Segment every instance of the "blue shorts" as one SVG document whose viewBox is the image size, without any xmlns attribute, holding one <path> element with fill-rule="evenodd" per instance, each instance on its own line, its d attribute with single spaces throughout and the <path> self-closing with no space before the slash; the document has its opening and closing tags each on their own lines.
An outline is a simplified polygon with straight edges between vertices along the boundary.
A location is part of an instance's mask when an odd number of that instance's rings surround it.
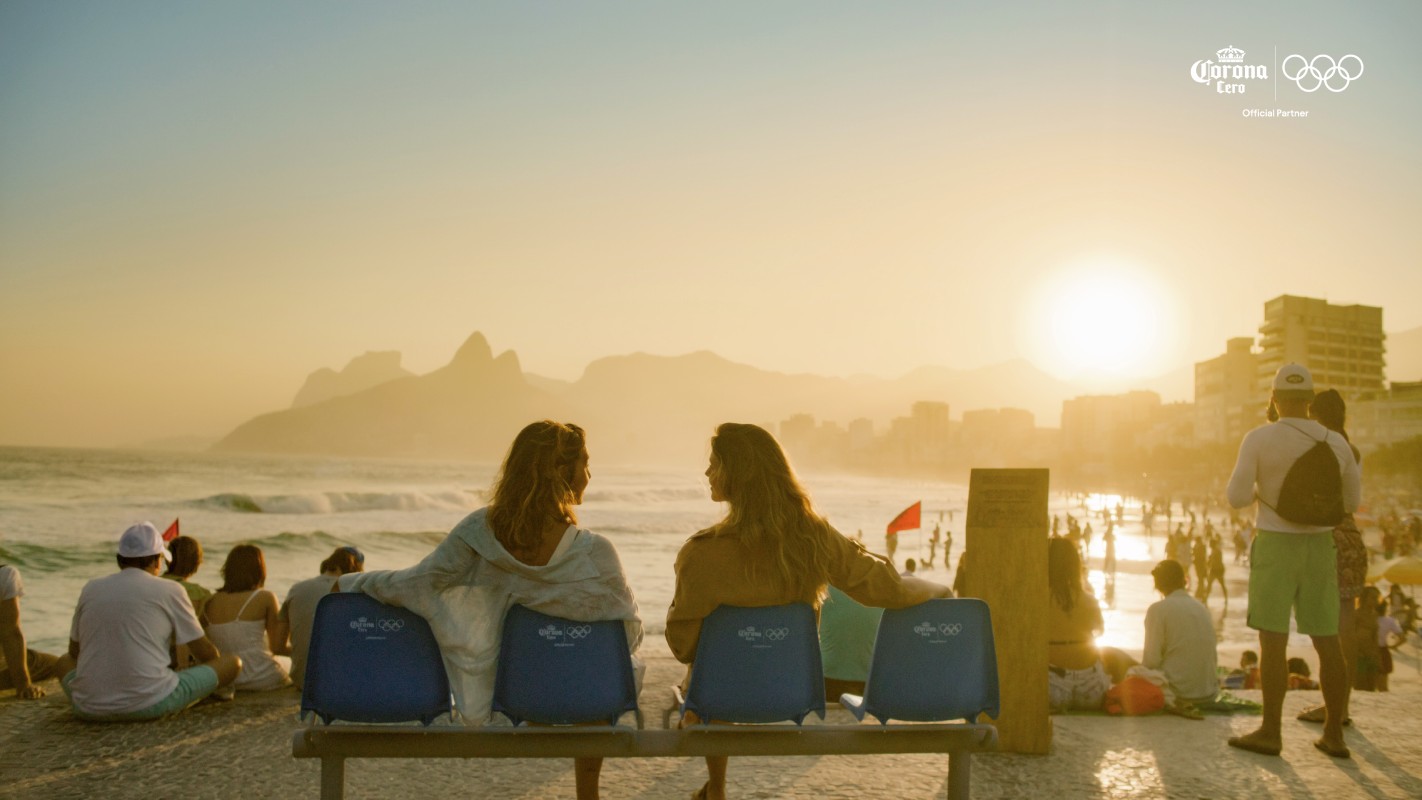
<svg viewBox="0 0 1422 800">
<path fill-rule="evenodd" d="M 211 694 L 218 686 L 218 676 L 213 668 L 202 665 L 177 672 L 179 683 L 168 696 L 149 707 L 133 712 L 96 715 L 86 713 L 71 705 L 77 718 L 93 721 L 137 721 L 157 719 L 183 710 Z M 67 694 L 70 683 L 77 673 L 71 670 L 60 682 Z"/>
</svg>

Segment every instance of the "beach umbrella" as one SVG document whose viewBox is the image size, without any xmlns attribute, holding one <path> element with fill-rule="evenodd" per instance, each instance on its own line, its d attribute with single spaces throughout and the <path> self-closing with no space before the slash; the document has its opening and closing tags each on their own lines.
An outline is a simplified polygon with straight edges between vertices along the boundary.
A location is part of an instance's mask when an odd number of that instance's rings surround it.
<svg viewBox="0 0 1422 800">
<path fill-rule="evenodd" d="M 1402 585 L 1422 585 L 1422 558 L 1414 556 L 1406 556 L 1370 565 L 1367 577 L 1367 582 L 1371 583 L 1381 580 L 1386 580 L 1392 583 Z"/>
</svg>

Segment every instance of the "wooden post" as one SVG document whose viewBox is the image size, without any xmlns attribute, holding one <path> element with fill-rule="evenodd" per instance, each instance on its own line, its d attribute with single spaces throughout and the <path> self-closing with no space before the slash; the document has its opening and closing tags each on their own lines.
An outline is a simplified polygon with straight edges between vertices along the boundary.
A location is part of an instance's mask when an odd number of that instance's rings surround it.
<svg viewBox="0 0 1422 800">
<path fill-rule="evenodd" d="M 1001 750 L 1020 753 L 1048 754 L 1053 734 L 1049 712 L 1046 613 L 1050 601 L 1047 563 L 1049 470 L 1043 469 L 972 469 L 965 537 L 964 595 L 985 600 L 991 612 L 998 664 L 1002 714 L 996 722 Z"/>
</svg>

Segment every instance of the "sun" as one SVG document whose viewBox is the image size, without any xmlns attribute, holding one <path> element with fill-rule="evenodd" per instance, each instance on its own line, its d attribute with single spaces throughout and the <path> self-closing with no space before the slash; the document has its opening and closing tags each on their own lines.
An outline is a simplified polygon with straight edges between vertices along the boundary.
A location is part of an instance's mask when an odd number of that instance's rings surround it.
<svg viewBox="0 0 1422 800">
<path fill-rule="evenodd" d="M 1030 361 L 1045 371 L 1064 379 L 1120 379 L 1159 375 L 1169 370 L 1179 337 L 1174 302 L 1165 286 L 1149 271 L 1133 265 L 1098 259 L 1069 264 L 1047 275 L 1033 287 L 1018 324 L 1020 348 Z"/>
</svg>

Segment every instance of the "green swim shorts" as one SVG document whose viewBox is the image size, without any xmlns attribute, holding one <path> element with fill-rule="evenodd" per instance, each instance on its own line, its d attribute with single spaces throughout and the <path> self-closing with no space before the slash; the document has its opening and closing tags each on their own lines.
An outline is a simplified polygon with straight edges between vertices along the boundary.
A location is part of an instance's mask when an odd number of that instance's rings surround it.
<svg viewBox="0 0 1422 800">
<path fill-rule="evenodd" d="M 1298 633 L 1313 636 L 1338 635 L 1339 603 L 1336 548 L 1332 532 L 1301 534 L 1259 530 L 1251 546 L 1249 588 L 1248 627 L 1262 631 L 1288 634 L 1291 611 L 1296 616 Z"/>
</svg>

